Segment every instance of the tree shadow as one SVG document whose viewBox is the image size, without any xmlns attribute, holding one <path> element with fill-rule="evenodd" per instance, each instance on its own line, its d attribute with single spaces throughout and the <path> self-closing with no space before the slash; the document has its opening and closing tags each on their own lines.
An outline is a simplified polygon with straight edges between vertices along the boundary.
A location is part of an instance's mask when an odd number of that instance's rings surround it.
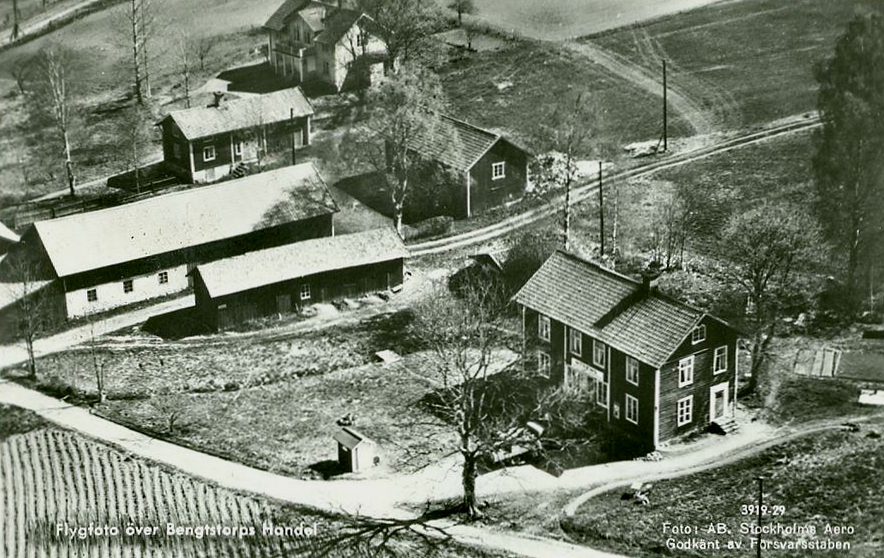
<svg viewBox="0 0 884 558">
<path fill-rule="evenodd" d="M 369 172 L 345 178 L 337 182 L 334 186 L 385 217 L 394 218 L 394 210 L 390 194 L 385 188 L 383 178 L 379 177 L 376 172 Z"/>
<path fill-rule="evenodd" d="M 226 70 L 218 74 L 217 78 L 229 82 L 227 89 L 231 92 L 238 92 L 263 94 L 290 88 L 294 86 L 291 82 L 276 75 L 268 62 L 255 64 Z"/>
</svg>

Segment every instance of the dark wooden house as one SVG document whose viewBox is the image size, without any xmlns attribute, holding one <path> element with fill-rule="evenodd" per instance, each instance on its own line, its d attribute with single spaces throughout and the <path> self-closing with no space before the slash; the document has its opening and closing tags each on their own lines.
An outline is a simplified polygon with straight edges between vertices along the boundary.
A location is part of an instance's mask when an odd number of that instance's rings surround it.
<svg viewBox="0 0 884 558">
<path fill-rule="evenodd" d="M 519 200 L 524 194 L 528 185 L 528 165 L 532 155 L 500 134 L 484 129 L 446 115 L 440 115 L 439 125 L 431 130 L 413 137 L 408 146 L 425 160 L 438 162 L 455 177 L 455 184 L 446 186 L 453 191 L 439 192 L 456 218 L 468 218 L 491 208 Z"/>
<path fill-rule="evenodd" d="M 639 282 L 560 250 L 550 257 L 513 298 L 522 308 L 526 359 L 544 376 L 571 389 L 585 391 L 615 430 L 648 452 L 662 443 L 706 428 L 714 421 L 723 421 L 733 416 L 738 385 L 737 364 L 738 332 L 722 320 L 659 293 L 649 280 Z"/>
<path fill-rule="evenodd" d="M 208 106 L 173 111 L 157 123 L 162 132 L 164 168 L 185 182 L 200 183 L 216 181 L 269 154 L 300 149 L 310 144 L 313 108 L 300 89 L 296 87 L 267 94 L 227 100 L 222 93 L 216 93 L 214 102 Z"/>
<path fill-rule="evenodd" d="M 40 268 L 48 270 L 48 279 L 61 283 L 63 312 L 70 319 L 187 290 L 190 286 L 188 272 L 198 264 L 270 247 L 334 234 L 333 214 L 339 209 L 312 163 L 304 163 L 213 185 L 189 189 L 117 207 L 34 223 L 25 233 L 16 253 L 10 253 L 0 266 L 0 276 L 9 281 L 15 266 L 7 259 L 27 257 L 41 263 Z"/>
<path fill-rule="evenodd" d="M 394 229 L 383 228 L 357 233 L 314 239 L 249 253 L 197 266 L 193 273 L 197 311 L 206 325 L 214 329 L 224 329 L 234 324 L 264 316 L 281 315 L 295 311 L 306 305 L 346 298 L 356 298 L 366 294 L 398 289 L 402 287 L 404 262 L 409 252 Z"/>
</svg>

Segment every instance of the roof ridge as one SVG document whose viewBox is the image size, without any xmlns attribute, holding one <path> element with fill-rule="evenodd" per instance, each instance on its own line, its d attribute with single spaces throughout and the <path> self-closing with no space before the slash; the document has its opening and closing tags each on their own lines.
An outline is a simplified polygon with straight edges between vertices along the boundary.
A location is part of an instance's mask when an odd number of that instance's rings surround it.
<svg viewBox="0 0 884 558">
<path fill-rule="evenodd" d="M 320 174 L 312 161 L 305 162 L 278 168 L 231 180 L 226 180 L 212 184 L 204 185 L 158 195 L 135 201 L 93 211 L 83 212 L 35 222 L 34 226 L 46 223 L 51 223 L 55 224 L 69 220 L 74 220 L 89 215 L 101 214 L 106 215 L 112 212 L 116 212 L 162 198 L 166 199 L 196 192 L 204 192 L 212 188 L 218 188 L 238 183 L 261 176 L 276 173 L 285 170 L 290 170 L 310 164 L 316 174 Z M 320 175 L 323 187 L 327 185 Z"/>
<path fill-rule="evenodd" d="M 441 118 L 449 120 L 455 123 L 460 124 L 473 129 L 484 133 L 494 137 L 497 139 L 503 137 L 501 133 L 494 132 L 471 123 L 454 117 L 448 114 L 441 111 L 435 111 Z"/>
</svg>

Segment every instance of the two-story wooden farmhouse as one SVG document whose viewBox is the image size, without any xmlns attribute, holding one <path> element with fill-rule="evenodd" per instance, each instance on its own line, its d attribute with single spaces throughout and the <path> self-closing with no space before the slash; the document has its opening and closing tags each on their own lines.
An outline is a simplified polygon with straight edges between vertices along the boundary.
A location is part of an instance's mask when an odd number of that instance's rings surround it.
<svg viewBox="0 0 884 558">
<path fill-rule="evenodd" d="M 572 389 L 587 391 L 612 427 L 645 450 L 650 451 L 661 443 L 707 428 L 710 422 L 733 416 L 737 390 L 737 331 L 719 319 L 659 293 L 648 280 L 638 282 L 563 251 L 558 251 L 551 256 L 513 298 L 522 307 L 526 361 L 534 363 L 539 373 Z"/>
<path fill-rule="evenodd" d="M 159 196 L 117 207 L 34 223 L 23 235 L 22 241 L 0 266 L 4 279 L 15 273 L 14 258 L 27 258 L 44 271 L 41 280 L 51 280 L 61 285 L 61 296 L 53 303 L 63 306 L 59 313 L 69 318 L 84 316 L 183 291 L 191 286 L 188 272 L 199 264 L 252 251 L 313 238 L 334 235 L 333 214 L 339 209 L 312 163 L 304 163 L 213 185 L 195 188 Z"/>
<path fill-rule="evenodd" d="M 173 111 L 157 123 L 162 129 L 164 167 L 185 182 L 196 183 L 212 182 L 235 172 L 237 168 L 255 162 L 261 157 L 275 153 L 299 149 L 310 144 L 311 126 L 313 107 L 298 87 L 261 95 L 227 100 L 222 93 L 216 93 L 214 102 L 208 106 Z"/>
<path fill-rule="evenodd" d="M 276 74 L 297 83 L 316 81 L 331 85 L 336 91 L 346 88 L 366 86 L 372 82 L 372 76 L 382 75 L 387 51 L 384 43 L 373 31 L 373 20 L 360 11 L 344 7 L 342 2 L 327 2 L 311 0 L 286 0 L 267 21 L 264 26 L 268 33 L 269 60 Z"/>
<path fill-rule="evenodd" d="M 262 316 L 287 314 L 306 305 L 346 298 L 356 298 L 362 295 L 401 288 L 403 281 L 404 260 L 408 255 L 407 247 L 393 228 L 384 228 L 349 234 L 312 239 L 249 253 L 200 265 L 192 272 L 197 311 L 204 323 L 212 329 L 224 329 L 235 323 Z"/>
<path fill-rule="evenodd" d="M 458 177 L 453 192 L 440 192 L 440 196 L 446 196 L 456 218 L 468 218 L 490 208 L 519 200 L 524 194 L 528 185 L 528 165 L 532 154 L 499 134 L 473 125 L 446 115 L 440 115 L 439 125 L 411 138 L 409 147 L 423 159 L 437 162 Z"/>
</svg>

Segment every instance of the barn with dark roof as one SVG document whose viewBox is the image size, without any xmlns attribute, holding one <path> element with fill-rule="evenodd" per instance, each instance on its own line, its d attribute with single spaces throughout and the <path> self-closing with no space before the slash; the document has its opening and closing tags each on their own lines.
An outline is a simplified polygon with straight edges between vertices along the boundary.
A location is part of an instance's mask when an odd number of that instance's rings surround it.
<svg viewBox="0 0 884 558">
<path fill-rule="evenodd" d="M 563 251 L 556 251 L 513 298 L 522 308 L 526 358 L 541 375 L 572 390 L 585 391 L 592 404 L 617 431 L 648 451 L 669 440 L 705 429 L 713 422 L 726 426 L 732 422 L 738 385 L 737 364 L 738 332 L 725 322 L 698 309 L 660 293 L 649 279 L 637 281 Z"/>
<path fill-rule="evenodd" d="M 501 134 L 475 126 L 447 115 L 440 115 L 439 125 L 410 139 L 409 147 L 425 160 L 434 161 L 447 168 L 456 178 L 453 192 L 440 192 L 440 196 L 446 196 L 446 203 L 456 218 L 468 218 L 491 208 L 519 200 L 524 194 L 528 185 L 528 166 L 531 156 L 529 152 Z"/>
</svg>

